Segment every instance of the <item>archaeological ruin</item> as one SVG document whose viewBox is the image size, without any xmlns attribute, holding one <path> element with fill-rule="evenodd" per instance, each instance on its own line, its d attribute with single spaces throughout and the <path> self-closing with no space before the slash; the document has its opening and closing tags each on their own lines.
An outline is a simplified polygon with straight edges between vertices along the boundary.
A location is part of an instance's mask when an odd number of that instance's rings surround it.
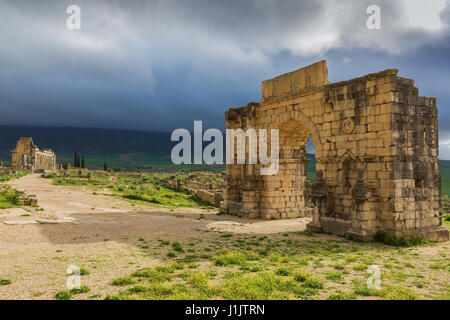
<svg viewBox="0 0 450 320">
<path fill-rule="evenodd" d="M 431 241 L 445 241 L 449 239 L 449 231 L 443 227 L 439 212 L 441 192 L 438 153 L 438 133 L 437 98 L 420 97 L 413 80 L 399 77 L 395 68 L 342 82 L 329 83 L 327 63 L 323 61 L 262 82 L 262 101 L 239 108 L 232 108 L 226 111 L 226 129 L 279 129 L 279 169 L 276 175 L 260 175 L 261 164 L 227 164 L 226 190 L 222 210 L 228 213 L 251 218 L 274 219 L 312 216 L 312 221 L 306 226 L 309 230 L 347 236 L 354 239 L 371 239 L 378 230 L 397 237 L 424 237 Z M 316 177 L 311 186 L 306 180 L 306 143 L 311 137 L 316 150 Z"/>
<path fill-rule="evenodd" d="M 26 170 L 34 172 L 45 171 L 56 171 L 56 155 L 52 150 L 48 149 L 39 150 L 39 149 L 33 142 L 32 138 L 20 138 L 17 143 L 16 148 L 11 152 L 12 158 L 11 165 L 12 163 L 12 169 L 17 170 Z"/>
</svg>

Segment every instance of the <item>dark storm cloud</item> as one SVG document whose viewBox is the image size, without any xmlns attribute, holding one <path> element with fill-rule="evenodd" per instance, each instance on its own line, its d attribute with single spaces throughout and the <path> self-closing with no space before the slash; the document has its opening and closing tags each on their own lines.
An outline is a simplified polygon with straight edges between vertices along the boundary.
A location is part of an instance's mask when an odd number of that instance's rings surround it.
<svg viewBox="0 0 450 320">
<path fill-rule="evenodd" d="M 260 81 L 325 58 L 329 60 L 330 81 L 342 80 L 393 67 L 401 68 L 400 75 L 416 79 L 422 94 L 439 97 L 440 104 L 442 155 L 450 158 L 450 121 L 450 113 L 445 107 L 450 101 L 448 90 L 449 74 L 444 66 L 448 65 L 450 6 L 441 12 L 442 27 L 429 30 L 434 22 L 425 17 L 419 21 L 411 21 L 408 9 L 420 1 L 381 1 L 315 0 L 311 1 L 235 0 L 198 1 L 192 0 L 132 1 L 10 1 L 0 0 L 0 105 L 2 112 L 1 124 L 20 124 L 126 128 L 169 131 L 178 127 L 191 127 L 193 120 L 203 120 L 206 126 L 223 127 L 223 113 L 228 108 L 260 99 Z M 82 10 L 81 31 L 69 31 L 66 27 L 66 7 L 71 4 L 78 4 Z M 382 29 L 374 31 L 366 29 L 366 10 L 369 4 L 379 4 L 382 15 Z"/>
</svg>

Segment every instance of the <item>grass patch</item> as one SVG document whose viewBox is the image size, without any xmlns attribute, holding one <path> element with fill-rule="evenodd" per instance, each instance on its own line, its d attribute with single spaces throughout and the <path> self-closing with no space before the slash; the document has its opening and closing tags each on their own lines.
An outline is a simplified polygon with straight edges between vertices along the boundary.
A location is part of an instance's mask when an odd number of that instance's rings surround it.
<svg viewBox="0 0 450 320">
<path fill-rule="evenodd" d="M 173 242 L 172 245 L 172 249 L 178 252 L 184 252 L 184 251 L 180 243 L 178 242 Z"/>
<path fill-rule="evenodd" d="M 68 290 L 64 290 L 66 291 L 60 291 L 56 293 L 55 298 L 58 300 L 70 300 L 72 296 L 72 293 Z"/>
<path fill-rule="evenodd" d="M 339 290 L 339 291 L 336 292 L 331 294 L 327 297 L 327 300 L 355 300 L 357 296 L 353 293 L 345 292 Z"/>
<path fill-rule="evenodd" d="M 254 275 L 249 275 L 237 276 L 226 279 L 224 284 L 221 290 L 221 294 L 225 299 L 248 300 L 279 299 L 300 298 L 307 298 L 316 294 L 317 292 L 301 285 L 291 279 L 286 279 L 277 275 L 272 272 L 261 272 Z"/>
<path fill-rule="evenodd" d="M 2 172 L 0 172 L 0 182 L 6 182 L 11 180 L 20 178 L 29 174 L 31 172 L 27 171 L 19 171 L 15 173 L 13 171 L 7 170 L 8 171 L 2 170 Z"/>
<path fill-rule="evenodd" d="M 60 291 L 56 293 L 55 298 L 58 300 L 69 300 L 71 299 L 73 295 L 86 293 L 90 292 L 90 288 L 87 286 L 80 286 L 80 288 L 74 288 L 70 290 Z"/>
<path fill-rule="evenodd" d="M 188 192 L 174 190 L 166 186 L 165 182 L 170 178 L 176 178 L 182 181 L 188 179 L 188 175 L 180 173 L 170 175 L 167 173 L 143 173 L 121 172 L 108 173 L 104 172 L 89 172 L 74 170 L 70 170 L 64 175 L 52 175 L 48 177 L 53 180 L 53 184 L 58 185 L 81 186 L 88 186 L 95 189 L 92 193 L 99 194 L 98 190 L 107 188 L 111 191 L 113 196 L 121 197 L 128 200 L 134 204 L 136 203 L 174 208 L 181 207 L 195 207 L 207 209 L 215 208 L 210 204 L 205 202 Z M 219 179 L 215 173 L 199 173 L 198 176 L 205 183 L 223 183 L 223 176 Z"/>
<path fill-rule="evenodd" d="M 324 288 L 322 280 L 319 279 L 314 276 L 309 272 L 305 270 L 298 270 L 294 272 L 294 279 L 299 282 L 303 283 L 306 287 L 320 289 Z"/>
<path fill-rule="evenodd" d="M 69 291 L 73 294 L 81 294 L 85 293 L 90 292 L 90 288 L 87 286 L 80 286 L 80 288 L 74 288 Z"/>
<path fill-rule="evenodd" d="M 365 281 L 361 281 L 355 280 L 353 282 L 354 290 L 354 294 L 358 295 L 359 296 L 374 296 L 372 297 L 382 296 L 382 291 L 380 290 L 374 289 L 370 289 Z"/>
<path fill-rule="evenodd" d="M 139 270 L 132 274 L 133 277 L 144 278 L 150 282 L 159 283 L 171 280 L 172 276 L 167 273 L 169 272 L 165 271 L 159 270 L 155 268 L 146 268 Z"/>
<path fill-rule="evenodd" d="M 342 281 L 342 273 L 340 272 L 330 272 L 326 275 L 326 279 L 336 282 L 338 282 Z"/>
<path fill-rule="evenodd" d="M 112 285 L 117 286 L 124 286 L 131 285 L 135 283 L 135 280 L 131 277 L 121 277 L 117 278 L 112 281 Z"/>
<path fill-rule="evenodd" d="M 245 253 L 234 251 L 229 251 L 227 252 L 223 252 L 211 258 L 216 266 L 241 265 L 246 264 L 247 260 L 247 256 Z"/>
<path fill-rule="evenodd" d="M 378 242 L 393 246 L 408 247 L 428 244 L 428 243 L 425 239 L 420 237 L 408 238 L 401 237 L 399 238 L 389 235 L 387 233 L 380 231 L 378 231 L 375 235 L 374 239 L 377 243 Z"/>
<path fill-rule="evenodd" d="M 6 209 L 20 207 L 23 205 L 28 205 L 30 204 L 30 200 L 28 199 L 22 194 L 13 189 L 8 185 L 0 185 L 0 209 Z"/>
</svg>

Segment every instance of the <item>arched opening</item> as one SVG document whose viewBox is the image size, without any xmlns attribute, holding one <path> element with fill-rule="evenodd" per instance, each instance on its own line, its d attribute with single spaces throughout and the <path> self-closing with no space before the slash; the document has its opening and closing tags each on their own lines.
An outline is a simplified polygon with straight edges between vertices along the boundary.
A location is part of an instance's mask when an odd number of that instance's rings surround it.
<svg viewBox="0 0 450 320">
<path fill-rule="evenodd" d="M 271 212 L 271 216 L 277 218 L 287 218 L 307 216 L 311 216 L 311 197 L 310 193 L 312 180 L 315 178 L 315 159 L 314 154 L 309 154 L 308 149 L 314 152 L 315 148 L 312 139 L 312 128 L 301 121 L 297 120 L 288 120 L 278 125 L 279 135 L 279 169 L 277 175 L 266 178 L 267 186 L 274 186 L 278 196 L 273 205 L 277 210 Z"/>
<path fill-rule="evenodd" d="M 306 143 L 306 159 L 310 161 L 307 162 L 307 180 L 310 184 L 311 183 L 315 180 L 316 176 L 316 165 L 317 161 L 315 156 L 316 150 L 313 140 L 311 135 L 309 139 Z"/>
</svg>

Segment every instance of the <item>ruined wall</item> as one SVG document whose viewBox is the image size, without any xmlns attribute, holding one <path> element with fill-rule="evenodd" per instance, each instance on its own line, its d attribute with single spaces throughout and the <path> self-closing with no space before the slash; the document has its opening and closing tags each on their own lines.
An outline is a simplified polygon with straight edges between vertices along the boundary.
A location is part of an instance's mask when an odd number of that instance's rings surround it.
<svg viewBox="0 0 450 320">
<path fill-rule="evenodd" d="M 15 149 L 11 152 L 12 160 L 12 168 L 15 170 L 28 170 L 34 172 L 42 170 L 49 171 L 56 171 L 56 157 L 53 151 L 49 149 L 39 150 L 39 148 L 33 143 L 32 138 L 20 138 L 17 144 Z"/>
<path fill-rule="evenodd" d="M 398 70 L 391 69 L 352 80 L 329 84 L 326 61 L 262 82 L 262 101 L 239 108 L 232 108 L 226 114 L 226 128 L 279 129 L 280 143 L 280 168 L 277 174 L 272 176 L 260 176 L 261 164 L 227 165 L 227 186 L 223 211 L 241 214 L 251 218 L 285 218 L 311 215 L 311 209 L 306 206 L 306 194 L 305 145 L 311 135 L 316 148 L 317 178 L 312 187 L 311 194 L 314 205 L 313 220 L 307 227 L 312 230 L 323 231 L 362 239 L 371 237 L 379 230 L 398 236 L 424 236 L 431 240 L 448 240 L 448 231 L 442 227 L 439 215 L 440 179 L 438 168 L 437 103 L 435 98 L 419 97 L 413 80 L 397 77 Z"/>
</svg>

